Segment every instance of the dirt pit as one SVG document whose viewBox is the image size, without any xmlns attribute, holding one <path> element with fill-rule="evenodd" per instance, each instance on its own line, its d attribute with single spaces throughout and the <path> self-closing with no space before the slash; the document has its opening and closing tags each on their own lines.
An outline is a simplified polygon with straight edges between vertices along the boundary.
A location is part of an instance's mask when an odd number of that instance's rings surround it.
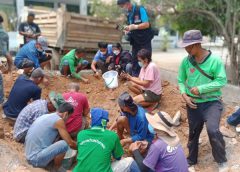
<svg viewBox="0 0 240 172">
<path fill-rule="evenodd" d="M 0 139 L 0 172 L 15 171 L 23 172 L 28 171 L 32 172 L 39 171 L 44 171 L 42 170 L 33 168 L 27 164 L 24 155 L 23 145 L 15 142 L 12 135 L 13 127 L 13 123 L 9 121 L 5 120 L 0 117 L 0 128 L 4 128 L 4 139 Z M 120 81 L 120 86 L 116 89 L 112 90 L 106 89 L 102 79 L 97 79 L 89 74 L 88 77 L 90 81 L 90 84 L 79 83 L 81 91 L 87 95 L 91 107 L 100 107 L 109 111 L 110 115 L 110 124 L 114 121 L 119 114 L 119 108 L 117 102 L 118 96 L 123 92 L 128 90 L 124 81 Z M 181 120 L 181 125 L 175 129 L 181 139 L 181 143 L 184 148 L 186 156 L 188 151 L 187 150 L 188 128 L 185 104 L 182 99 L 176 86 L 171 85 L 165 80 L 163 84 L 164 91 L 159 110 L 167 112 L 173 117 L 176 112 L 180 110 L 182 115 Z M 206 133 L 206 129 L 204 129 L 201 135 L 202 142 L 199 146 L 199 154 L 198 165 L 196 165 L 195 170 L 201 172 L 213 172 L 217 171 L 217 164 L 215 163 L 211 153 L 211 147 Z M 233 169 L 230 171 L 240 171 L 240 160 L 239 156 L 240 148 L 240 139 L 238 135 L 234 138 L 224 138 L 226 142 L 226 147 L 228 162 L 229 166 Z M 48 86 L 41 85 L 42 91 L 42 98 L 47 98 L 47 96 L 50 91 L 54 91 L 62 93 L 66 91 L 68 82 L 79 82 L 76 80 L 59 76 L 58 76 L 56 72 L 49 72 L 51 76 L 50 79 L 50 85 Z M 8 97 L 11 88 L 18 75 L 15 71 L 14 73 L 4 75 L 4 86 L 5 96 Z M 235 110 L 229 106 L 225 106 L 225 111 L 220 125 L 224 125 L 227 116 Z"/>
</svg>

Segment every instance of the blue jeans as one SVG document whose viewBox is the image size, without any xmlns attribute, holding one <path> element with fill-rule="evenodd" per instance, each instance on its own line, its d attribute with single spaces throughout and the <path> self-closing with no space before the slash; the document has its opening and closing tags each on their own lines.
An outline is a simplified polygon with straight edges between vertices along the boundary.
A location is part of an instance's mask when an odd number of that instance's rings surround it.
<svg viewBox="0 0 240 172">
<path fill-rule="evenodd" d="M 63 140 L 56 142 L 48 147 L 44 149 L 40 152 L 34 157 L 30 160 L 28 162 L 35 167 L 47 167 L 47 166 L 55 157 L 59 155 L 67 152 L 68 148 L 69 148 L 67 142 Z"/>
<path fill-rule="evenodd" d="M 238 126 L 236 125 L 240 124 L 240 108 L 230 116 L 227 118 L 228 125 L 229 124 L 234 126 Z"/>
<path fill-rule="evenodd" d="M 130 166 L 130 172 L 141 172 L 136 162 L 137 161 L 133 161 L 131 165 Z"/>
<path fill-rule="evenodd" d="M 4 94 L 3 81 L 2 74 L 0 74 L 0 103 L 1 105 L 4 101 Z"/>
</svg>

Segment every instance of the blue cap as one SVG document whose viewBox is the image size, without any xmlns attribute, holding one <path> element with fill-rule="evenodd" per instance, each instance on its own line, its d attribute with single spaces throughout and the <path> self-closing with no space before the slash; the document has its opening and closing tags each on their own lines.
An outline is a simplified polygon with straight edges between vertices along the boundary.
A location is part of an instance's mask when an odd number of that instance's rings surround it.
<svg viewBox="0 0 240 172">
<path fill-rule="evenodd" d="M 108 122 L 109 120 L 108 115 L 109 115 L 108 111 L 105 110 L 100 108 L 92 108 L 91 111 L 91 125 L 92 127 L 97 126 L 102 126 L 102 120 L 104 119 Z"/>
<path fill-rule="evenodd" d="M 47 40 L 45 37 L 41 36 L 39 36 L 37 40 L 37 43 L 39 43 L 44 51 L 48 49 L 48 45 Z"/>
</svg>

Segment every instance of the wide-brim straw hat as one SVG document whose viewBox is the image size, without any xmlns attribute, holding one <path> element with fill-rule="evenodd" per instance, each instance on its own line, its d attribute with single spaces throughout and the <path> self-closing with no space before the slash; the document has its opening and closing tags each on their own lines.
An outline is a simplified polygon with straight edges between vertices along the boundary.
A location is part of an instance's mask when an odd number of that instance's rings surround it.
<svg viewBox="0 0 240 172">
<path fill-rule="evenodd" d="M 174 131 L 172 127 L 173 127 L 173 121 L 169 114 L 165 112 L 161 111 L 154 114 L 154 115 L 147 113 L 146 112 L 146 117 L 149 123 L 154 129 L 157 134 L 158 137 L 163 140 L 169 145 L 172 146 L 176 146 L 179 144 L 180 140 L 178 136 Z M 162 135 L 157 133 L 160 132 L 164 132 L 168 135 Z"/>
</svg>

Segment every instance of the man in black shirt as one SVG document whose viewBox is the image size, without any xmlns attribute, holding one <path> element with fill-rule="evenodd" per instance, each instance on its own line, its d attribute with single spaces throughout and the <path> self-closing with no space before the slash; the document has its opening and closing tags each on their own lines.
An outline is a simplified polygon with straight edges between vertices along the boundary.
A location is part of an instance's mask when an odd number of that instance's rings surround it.
<svg viewBox="0 0 240 172">
<path fill-rule="evenodd" d="M 39 26 L 35 23 L 33 22 L 35 17 L 35 14 L 31 12 L 28 14 L 27 21 L 28 22 L 24 22 L 20 24 L 19 29 L 19 34 L 23 36 L 24 36 L 24 44 L 25 44 L 32 40 L 36 40 L 41 34 L 41 32 Z"/>
</svg>

